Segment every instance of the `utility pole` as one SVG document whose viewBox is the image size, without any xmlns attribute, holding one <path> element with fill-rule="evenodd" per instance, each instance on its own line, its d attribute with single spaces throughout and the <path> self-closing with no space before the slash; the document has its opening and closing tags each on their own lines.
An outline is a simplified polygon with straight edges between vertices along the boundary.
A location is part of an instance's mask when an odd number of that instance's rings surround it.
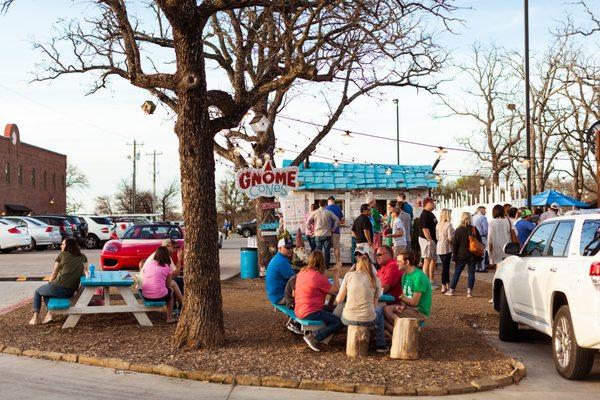
<svg viewBox="0 0 600 400">
<path fill-rule="evenodd" d="M 397 163 L 399 166 L 400 162 L 400 153 L 399 124 L 399 100 L 397 99 L 393 99 L 393 102 L 396 106 L 396 121 L 397 151 Z"/>
<path fill-rule="evenodd" d="M 130 143 L 126 144 L 129 146 L 133 146 L 133 154 L 129 157 L 132 159 L 133 163 L 132 187 L 132 200 L 131 198 L 132 206 L 132 213 L 135 214 L 136 210 L 136 181 L 137 165 L 137 161 L 139 158 L 139 153 L 137 148 L 143 146 L 143 143 L 139 143 L 134 139 L 132 144 Z"/>
<path fill-rule="evenodd" d="M 524 0 L 524 33 L 525 69 L 525 91 L 526 125 L 526 135 L 527 181 L 527 208 L 532 209 L 532 170 L 535 160 L 532 160 L 531 147 L 531 137 L 530 114 L 530 91 L 529 68 L 529 13 L 528 0 Z"/>
<path fill-rule="evenodd" d="M 153 196 L 152 211 L 154 215 L 156 212 L 156 181 L 157 171 L 156 167 L 157 167 L 156 157 L 164 154 L 162 152 L 158 152 L 155 150 L 151 153 L 146 153 L 146 155 L 154 157 L 153 158 Z"/>
</svg>

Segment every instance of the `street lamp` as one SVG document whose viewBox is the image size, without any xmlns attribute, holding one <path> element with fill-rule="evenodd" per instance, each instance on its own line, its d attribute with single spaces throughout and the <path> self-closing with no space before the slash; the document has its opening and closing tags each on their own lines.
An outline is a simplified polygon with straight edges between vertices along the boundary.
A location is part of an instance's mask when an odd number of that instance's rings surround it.
<svg viewBox="0 0 600 400">
<path fill-rule="evenodd" d="M 399 166 L 400 162 L 400 149 L 399 151 L 400 146 L 399 135 L 399 103 L 398 99 L 393 99 L 393 103 L 395 104 L 396 108 L 396 122 L 397 150 L 397 163 Z"/>
</svg>

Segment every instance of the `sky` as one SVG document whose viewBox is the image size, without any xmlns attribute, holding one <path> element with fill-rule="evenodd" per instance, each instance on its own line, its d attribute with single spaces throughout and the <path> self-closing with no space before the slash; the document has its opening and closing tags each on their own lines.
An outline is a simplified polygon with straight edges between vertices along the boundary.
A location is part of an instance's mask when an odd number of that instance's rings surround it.
<svg viewBox="0 0 600 400">
<path fill-rule="evenodd" d="M 53 25 L 61 19 L 81 18 L 94 12 L 93 2 L 61 0 L 17 0 L 6 15 L 0 15 L 0 47 L 3 56 L 0 68 L 0 126 L 10 123 L 17 123 L 23 141 L 67 155 L 69 163 L 74 164 L 87 175 L 91 187 L 73 196 L 84 203 L 83 212 L 93 212 L 93 198 L 99 195 L 114 193 L 121 179 L 131 177 L 132 164 L 128 157 L 132 152 L 132 140 L 143 143 L 138 164 L 138 187 L 151 190 L 152 184 L 152 158 L 148 153 L 159 150 L 157 185 L 159 190 L 172 180 L 179 178 L 177 139 L 173 132 L 174 117 L 160 103 L 154 115 L 145 115 L 139 108 L 145 100 L 157 101 L 143 90 L 135 88 L 123 80 L 112 80 L 109 89 L 86 95 L 92 80 L 90 76 L 68 75 L 52 82 L 30 82 L 38 68 L 42 54 L 33 48 L 32 41 L 48 41 L 54 34 Z M 409 88 L 389 89 L 376 99 L 366 97 L 350 106 L 335 127 L 395 138 L 396 120 L 394 98 L 399 100 L 400 139 L 423 142 L 437 146 L 457 146 L 456 138 L 470 135 L 474 128 L 470 122 L 457 118 L 435 118 L 444 112 L 436 98 L 428 93 Z M 456 5 L 462 8 L 453 15 L 464 22 L 454 26 L 454 32 L 440 35 L 440 43 L 449 49 L 455 62 L 467 60 L 472 43 L 492 44 L 523 52 L 523 0 L 457 0 Z M 555 0 L 530 0 L 530 47 L 534 54 L 542 53 L 552 40 L 549 30 L 559 25 L 567 14 L 572 14 L 576 22 L 586 23 L 580 11 L 570 2 Z M 317 152 L 333 157 L 362 160 L 377 163 L 396 163 L 396 148 L 390 141 L 354 137 L 349 145 L 342 145 L 341 132 L 331 132 Z M 278 146 L 300 151 L 316 133 L 315 127 L 280 119 L 276 124 Z M 326 121 L 323 105 L 303 97 L 288 106 L 282 114 L 318 123 Z M 432 164 L 437 156 L 431 148 L 401 144 L 401 164 Z M 467 153 L 449 151 L 437 169 L 455 171 L 474 171 L 475 160 Z M 448 96 L 460 96 L 460 81 L 453 81 L 441 88 Z M 220 77 L 211 74 L 209 88 L 227 87 Z M 232 169 L 217 164 L 217 180 L 223 179 Z M 287 152 L 283 158 L 294 158 L 294 152 Z"/>
</svg>

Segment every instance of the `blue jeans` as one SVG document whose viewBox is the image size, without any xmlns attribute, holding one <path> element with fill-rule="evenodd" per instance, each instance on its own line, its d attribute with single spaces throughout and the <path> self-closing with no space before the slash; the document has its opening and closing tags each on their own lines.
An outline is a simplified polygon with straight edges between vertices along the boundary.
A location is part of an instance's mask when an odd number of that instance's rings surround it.
<svg viewBox="0 0 600 400">
<path fill-rule="evenodd" d="M 332 236 L 315 236 L 316 250 L 322 251 L 324 256 L 325 264 L 326 268 L 329 268 L 330 262 L 330 254 L 332 243 Z"/>
<path fill-rule="evenodd" d="M 72 298 L 75 292 L 71 289 L 58 286 L 55 286 L 50 283 L 48 283 L 36 289 L 34 294 L 33 301 L 33 308 L 34 312 L 39 312 L 41 307 L 42 298 L 47 306 L 48 303 L 48 298 Z"/>
<path fill-rule="evenodd" d="M 314 332 L 313 333 L 315 337 L 319 342 L 323 340 L 333 334 L 337 332 L 341 329 L 343 325 L 341 319 L 332 313 L 324 310 L 321 310 L 310 314 L 302 319 L 312 320 L 316 320 L 324 322 L 325 326 Z"/>
<path fill-rule="evenodd" d="M 450 283 L 450 288 L 454 290 L 456 288 L 458 281 L 465 266 L 469 267 L 468 268 L 468 288 L 472 290 L 474 286 L 475 280 L 475 269 L 479 261 L 471 260 L 463 260 L 465 261 L 456 262 L 455 269 L 451 284 Z"/>
<path fill-rule="evenodd" d="M 315 237 L 313 236 L 307 236 L 307 240 L 309 244 L 310 248 L 310 252 L 312 253 L 316 248 Z"/>
</svg>

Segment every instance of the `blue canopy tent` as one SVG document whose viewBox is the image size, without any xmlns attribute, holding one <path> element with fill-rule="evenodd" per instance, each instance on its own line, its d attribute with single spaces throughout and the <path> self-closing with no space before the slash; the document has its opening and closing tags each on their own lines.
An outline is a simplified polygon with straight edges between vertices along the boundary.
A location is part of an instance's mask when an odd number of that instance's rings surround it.
<svg viewBox="0 0 600 400">
<path fill-rule="evenodd" d="M 561 206 L 569 207 L 588 208 L 588 204 L 563 194 L 555 190 L 547 190 L 532 197 L 532 206 L 541 206 L 550 205 L 555 202 Z"/>
</svg>

